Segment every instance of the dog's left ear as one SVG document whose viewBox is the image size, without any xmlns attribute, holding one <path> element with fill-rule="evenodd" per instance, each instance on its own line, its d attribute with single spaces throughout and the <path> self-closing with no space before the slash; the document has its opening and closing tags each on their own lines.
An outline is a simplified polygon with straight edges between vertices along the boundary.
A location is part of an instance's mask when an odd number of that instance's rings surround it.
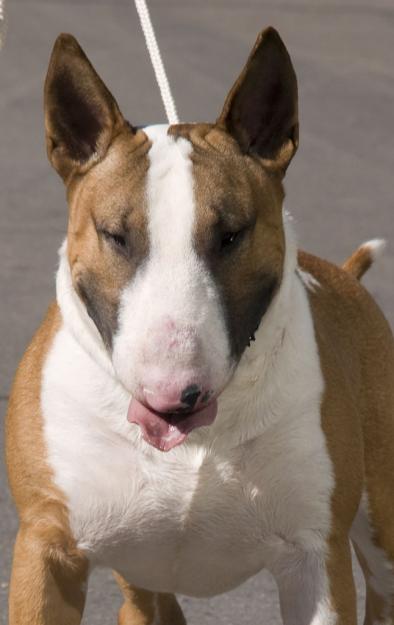
<svg viewBox="0 0 394 625">
<path fill-rule="evenodd" d="M 293 66 L 286 48 L 276 30 L 270 27 L 260 33 L 248 60 L 238 79 L 231 90 L 225 102 L 223 110 L 217 121 L 218 125 L 228 131 L 237 141 L 243 153 L 254 154 L 260 157 L 266 166 L 284 173 L 298 146 L 298 112 L 297 81 Z"/>
<path fill-rule="evenodd" d="M 47 149 L 49 160 L 65 181 L 72 172 L 83 173 L 104 157 L 112 139 L 122 127 L 129 128 L 122 115 L 115 100 L 96 72 L 75 38 L 68 34 L 61 34 L 56 40 L 51 57 L 45 84 L 44 101 Z"/>
</svg>

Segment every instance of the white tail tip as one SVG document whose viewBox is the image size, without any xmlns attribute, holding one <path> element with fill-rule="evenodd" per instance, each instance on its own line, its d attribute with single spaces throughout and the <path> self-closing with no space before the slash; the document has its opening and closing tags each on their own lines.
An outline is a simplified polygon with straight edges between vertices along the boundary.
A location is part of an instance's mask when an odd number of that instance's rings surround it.
<svg viewBox="0 0 394 625">
<path fill-rule="evenodd" d="M 369 250 L 370 254 L 371 254 L 372 260 L 375 260 L 382 255 L 387 245 L 386 239 L 376 238 L 363 243 L 361 247 L 365 249 L 365 248 Z"/>
</svg>

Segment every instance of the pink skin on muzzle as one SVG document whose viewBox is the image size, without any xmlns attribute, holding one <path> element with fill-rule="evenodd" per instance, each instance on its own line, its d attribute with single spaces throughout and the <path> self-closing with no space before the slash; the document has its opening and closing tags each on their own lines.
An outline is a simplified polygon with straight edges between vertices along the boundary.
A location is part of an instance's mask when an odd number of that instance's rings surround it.
<svg viewBox="0 0 394 625">
<path fill-rule="evenodd" d="M 141 351 L 143 366 L 138 373 L 140 381 L 136 388 L 129 406 L 127 418 L 129 422 L 140 426 L 144 440 L 161 451 L 167 451 L 182 443 L 193 429 L 212 424 L 217 414 L 216 394 L 209 382 L 211 377 L 209 371 L 200 365 L 204 360 L 202 343 L 197 334 L 196 328 L 191 325 L 180 323 L 168 316 L 162 318 L 149 329 L 149 340 L 145 341 Z M 172 367 L 174 362 L 183 361 L 183 365 L 176 368 L 176 373 L 168 374 L 168 360 Z"/>
<path fill-rule="evenodd" d="M 213 393 L 202 389 L 196 384 L 190 384 L 186 388 L 184 393 L 168 388 L 168 392 L 159 394 L 144 393 L 142 399 L 133 398 L 130 403 L 127 418 L 130 423 L 138 424 L 141 428 L 144 440 L 161 451 L 168 451 L 182 443 L 193 429 L 211 424 L 215 419 L 217 412 L 217 400 L 209 401 Z"/>
</svg>

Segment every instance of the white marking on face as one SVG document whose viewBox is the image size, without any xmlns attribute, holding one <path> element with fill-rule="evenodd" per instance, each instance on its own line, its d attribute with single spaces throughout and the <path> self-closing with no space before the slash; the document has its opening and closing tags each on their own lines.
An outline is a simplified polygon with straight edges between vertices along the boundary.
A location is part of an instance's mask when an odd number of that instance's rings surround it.
<svg viewBox="0 0 394 625">
<path fill-rule="evenodd" d="M 195 209 L 192 174 L 192 164 L 190 158 L 192 147 L 190 142 L 182 138 L 176 140 L 167 134 L 168 126 L 154 126 L 144 130 L 153 144 L 149 152 L 150 165 L 148 176 L 147 188 L 149 219 L 150 243 L 156 262 L 165 261 L 173 266 L 179 261 L 183 263 L 186 257 L 192 255 L 192 233 L 195 216 Z"/>
<path fill-rule="evenodd" d="M 196 383 L 206 390 L 218 392 L 227 381 L 231 369 L 230 348 L 218 293 L 208 271 L 195 252 L 193 244 L 193 233 L 195 218 L 195 205 L 190 142 L 182 138 L 175 138 L 167 134 L 168 126 L 155 126 L 144 129 L 153 144 L 149 152 L 150 165 L 147 178 L 147 205 L 149 225 L 150 252 L 148 260 L 138 271 L 131 284 L 126 287 L 121 296 L 118 333 L 114 337 L 113 360 L 116 371 L 123 383 L 133 394 L 150 396 L 164 393 L 175 398 L 185 386 Z"/>
</svg>

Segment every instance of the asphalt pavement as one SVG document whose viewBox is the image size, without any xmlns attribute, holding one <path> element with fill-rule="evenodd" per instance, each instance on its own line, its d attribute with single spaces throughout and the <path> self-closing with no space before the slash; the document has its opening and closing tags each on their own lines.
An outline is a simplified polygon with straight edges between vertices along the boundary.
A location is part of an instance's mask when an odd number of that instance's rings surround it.
<svg viewBox="0 0 394 625">
<path fill-rule="evenodd" d="M 152 15 L 181 118 L 185 121 L 213 121 L 220 111 L 227 92 L 241 68 L 260 29 L 271 24 L 279 30 L 291 54 L 298 75 L 300 99 L 300 149 L 287 175 L 287 208 L 293 213 L 301 247 L 339 263 L 364 240 L 383 235 L 390 243 L 385 255 L 364 280 L 393 325 L 394 319 L 393 269 L 394 265 L 393 185 L 394 175 L 394 0 L 150 0 Z M 11 381 L 17 363 L 54 293 L 57 250 L 65 234 L 67 213 L 63 187 L 46 160 L 43 128 L 42 89 L 51 48 L 59 32 L 73 32 L 118 101 L 124 113 L 134 125 L 165 121 L 164 115 L 132 0 L 10 0 L 8 7 L 8 35 L 4 50 L 0 54 L 0 356 L 0 414 L 4 414 Z M 276 588 L 271 578 L 263 572 L 233 592 L 206 601 L 180 597 L 190 625 L 275 625 L 280 622 Z M 7 489 L 5 471 L 0 465 L 0 625 L 7 623 L 6 597 L 17 518 Z M 84 625 L 111 625 L 121 599 L 109 571 L 97 571 L 92 576 Z M 361 616 L 363 587 L 357 572 Z"/>
</svg>

